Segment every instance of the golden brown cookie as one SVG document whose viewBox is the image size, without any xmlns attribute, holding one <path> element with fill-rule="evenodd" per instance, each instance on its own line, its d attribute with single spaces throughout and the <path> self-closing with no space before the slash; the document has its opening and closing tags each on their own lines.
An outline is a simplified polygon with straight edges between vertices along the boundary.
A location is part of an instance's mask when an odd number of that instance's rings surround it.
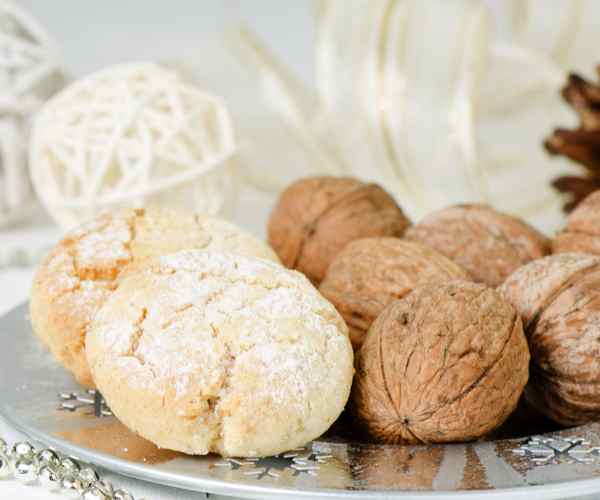
<svg viewBox="0 0 600 500">
<path fill-rule="evenodd" d="M 94 387 L 85 356 L 84 347 L 87 327 L 98 309 L 118 286 L 119 278 L 125 273 L 134 272 L 149 258 L 172 253 L 186 248 L 224 250 L 278 261 L 277 257 L 268 246 L 230 223 L 215 218 L 202 215 L 191 215 L 163 208 L 131 209 L 112 214 L 103 214 L 91 222 L 67 234 L 58 244 L 40 266 L 34 280 L 30 304 L 33 329 L 60 362 L 73 373 L 78 382 L 87 387 Z"/>
<path fill-rule="evenodd" d="M 264 456 L 276 454 L 301 446 L 323 434 L 340 415 L 349 396 L 353 373 L 353 354 L 344 322 L 333 306 L 323 298 L 304 276 L 268 261 L 230 254 L 199 251 L 185 251 L 156 259 L 141 272 L 126 277 L 96 315 L 87 335 L 87 356 L 98 387 L 116 416 L 128 427 L 161 447 L 193 454 L 217 453 L 228 456 Z"/>
</svg>

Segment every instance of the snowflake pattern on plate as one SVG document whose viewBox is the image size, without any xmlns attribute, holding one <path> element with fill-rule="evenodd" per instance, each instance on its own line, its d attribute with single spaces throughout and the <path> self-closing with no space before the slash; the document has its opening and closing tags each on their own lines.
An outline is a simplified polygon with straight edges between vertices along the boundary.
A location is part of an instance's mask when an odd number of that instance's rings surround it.
<svg viewBox="0 0 600 500">
<path fill-rule="evenodd" d="M 81 410 L 88 410 L 87 414 L 99 417 L 111 416 L 113 415 L 110 409 L 106 403 L 100 392 L 93 389 L 88 389 L 83 394 L 76 392 L 62 392 L 58 395 L 60 402 L 58 410 L 63 411 L 75 412 Z"/>
<path fill-rule="evenodd" d="M 583 438 L 551 438 L 538 436 L 534 436 L 526 440 L 518 447 L 512 450 L 514 454 L 521 456 L 529 460 L 536 465 L 559 464 L 563 463 L 572 464 L 579 463 L 583 464 L 600 463 L 600 447 L 591 447 L 590 442 Z"/>
<path fill-rule="evenodd" d="M 216 467 L 223 467 L 233 470 L 239 470 L 243 475 L 253 477 L 259 480 L 268 477 L 275 479 L 279 479 L 284 471 L 291 470 L 294 476 L 305 474 L 313 476 L 317 476 L 320 469 L 321 465 L 327 463 L 334 456 L 323 451 L 313 450 L 304 447 L 300 447 L 273 457 L 259 458 L 245 458 L 241 459 L 233 458 L 227 458 L 222 461 L 215 464 Z"/>
</svg>

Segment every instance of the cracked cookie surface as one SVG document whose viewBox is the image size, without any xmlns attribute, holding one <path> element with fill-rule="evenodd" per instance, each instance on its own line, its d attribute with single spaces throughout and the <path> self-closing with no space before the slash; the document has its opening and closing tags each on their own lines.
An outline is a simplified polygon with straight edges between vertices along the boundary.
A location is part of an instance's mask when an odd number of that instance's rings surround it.
<svg viewBox="0 0 600 500">
<path fill-rule="evenodd" d="M 73 373 L 78 382 L 91 388 L 94 384 L 85 357 L 84 349 L 86 329 L 97 310 L 117 287 L 122 276 L 136 271 L 147 259 L 189 248 L 222 250 L 274 260 L 276 256 L 268 246 L 230 223 L 211 217 L 200 215 L 190 215 L 168 209 L 153 208 L 124 210 L 113 214 L 104 214 L 67 234 L 42 263 L 36 274 L 31 295 L 31 315 L 34 332 L 41 338 L 60 362 Z"/>
<path fill-rule="evenodd" d="M 257 456 L 272 455 L 300 446 L 324 433 L 341 413 L 348 398 L 353 377 L 353 354 L 344 322 L 332 305 L 323 298 L 304 276 L 267 261 L 214 252 L 184 251 L 154 260 L 145 270 L 127 277 L 98 313 L 87 335 L 88 360 L 98 386 L 115 415 L 128 427 L 161 447 L 193 454 L 217 453 L 229 456 Z"/>
</svg>

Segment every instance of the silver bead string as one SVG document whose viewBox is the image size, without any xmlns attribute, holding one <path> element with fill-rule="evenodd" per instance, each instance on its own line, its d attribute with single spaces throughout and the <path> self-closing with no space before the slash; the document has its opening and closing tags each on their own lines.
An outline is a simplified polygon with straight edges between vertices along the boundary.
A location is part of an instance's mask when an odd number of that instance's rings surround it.
<svg viewBox="0 0 600 500">
<path fill-rule="evenodd" d="M 11 447 L 0 437 L 0 479 L 13 478 L 25 484 L 33 484 L 38 483 L 53 491 L 61 491 L 69 493 L 72 497 L 87 500 L 135 500 L 133 495 L 122 489 L 114 489 L 110 483 L 101 479 L 96 471 L 72 458 L 64 456 L 50 449 L 37 449 L 31 444 L 27 442 L 18 442 Z"/>
</svg>

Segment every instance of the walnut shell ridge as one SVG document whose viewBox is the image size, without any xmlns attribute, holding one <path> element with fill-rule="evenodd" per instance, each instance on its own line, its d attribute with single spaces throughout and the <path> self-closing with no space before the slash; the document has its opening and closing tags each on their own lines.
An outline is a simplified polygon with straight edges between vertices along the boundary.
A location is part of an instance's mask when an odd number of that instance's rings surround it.
<svg viewBox="0 0 600 500">
<path fill-rule="evenodd" d="M 520 219 L 498 212 L 489 206 L 481 205 L 457 205 L 434 212 L 417 224 L 406 231 L 405 238 L 431 247 L 454 261 L 467 271 L 475 281 L 494 287 L 500 285 L 513 271 L 532 260 L 545 256 L 550 250 L 550 241 L 543 235 Z"/>
<path fill-rule="evenodd" d="M 568 217 L 566 226 L 556 237 L 553 242 L 552 247 L 553 253 L 566 253 L 570 252 L 583 253 L 587 253 L 595 255 L 600 255 L 600 191 L 596 191 L 586 197 Z"/>
<path fill-rule="evenodd" d="M 600 257 L 585 254 L 561 253 L 528 264 L 509 277 L 499 290 L 517 309 L 522 316 L 532 358 L 530 381 L 524 393 L 528 403 L 546 416 L 563 425 L 573 425 L 582 424 L 600 418 Z"/>
<path fill-rule="evenodd" d="M 355 349 L 359 349 L 371 324 L 389 303 L 396 299 L 401 299 L 417 287 L 429 283 L 442 283 L 455 280 L 470 280 L 469 275 L 455 263 L 436 251 L 421 244 L 391 237 L 378 237 L 358 240 L 349 243 L 333 260 L 320 287 L 320 291 L 329 301 L 333 303 L 348 325 L 352 342 Z"/>
<path fill-rule="evenodd" d="M 450 283 L 420 287 L 403 299 L 390 304 L 373 324 L 357 356 L 355 381 L 352 394 L 352 412 L 373 438 L 382 443 L 421 443 L 470 441 L 485 435 L 503 423 L 515 408 L 528 379 L 529 353 L 520 318 L 514 308 L 496 291 L 474 283 L 457 281 Z"/>
<path fill-rule="evenodd" d="M 378 185 L 365 183 L 355 178 L 343 177 L 310 177 L 295 182 L 283 191 L 271 214 L 268 226 L 268 240 L 285 266 L 302 272 L 314 283 L 318 284 L 322 280 L 331 261 L 349 242 L 361 238 L 379 236 L 401 236 L 410 223 L 400 208 L 389 194 Z"/>
</svg>

